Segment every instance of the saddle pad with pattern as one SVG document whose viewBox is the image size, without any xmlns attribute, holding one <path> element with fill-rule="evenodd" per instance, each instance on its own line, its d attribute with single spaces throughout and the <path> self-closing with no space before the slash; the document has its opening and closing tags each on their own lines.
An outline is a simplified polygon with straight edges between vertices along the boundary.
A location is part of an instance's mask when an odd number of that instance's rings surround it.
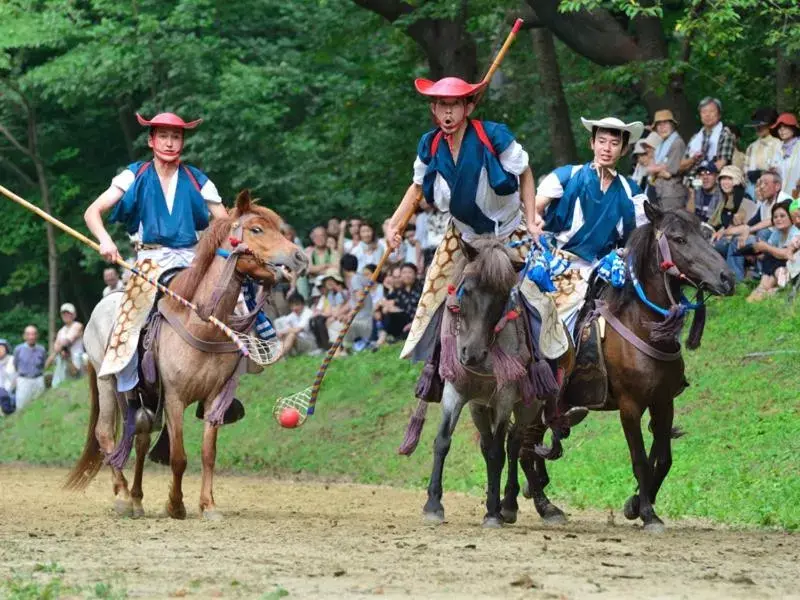
<svg viewBox="0 0 800 600">
<path fill-rule="evenodd" d="M 458 231 L 451 222 L 442 242 L 436 251 L 426 277 L 424 287 L 410 331 L 401 354 L 401 358 L 408 358 L 422 338 L 434 315 L 446 298 L 448 285 L 451 281 L 456 262 L 462 257 Z M 569 349 L 569 342 L 561 322 L 557 303 L 552 296 L 557 294 L 548 294 L 540 292 L 538 287 L 526 278 L 519 289 L 532 306 L 541 313 L 542 327 L 538 342 L 539 351 L 548 359 L 557 359 Z M 524 228 L 520 227 L 510 237 L 510 241 L 519 241 L 528 235 Z M 529 249 L 528 245 L 522 245 L 515 249 L 521 261 L 525 261 Z M 562 301 L 565 307 L 569 303 Z M 554 285 L 559 286 L 557 279 Z"/>
<path fill-rule="evenodd" d="M 125 287 L 123 295 L 118 308 L 111 336 L 107 347 L 105 355 L 98 377 L 106 377 L 116 374 L 128 364 L 136 352 L 141 331 L 155 302 L 157 288 L 138 275 L 131 275 Z M 151 279 L 158 279 L 163 269 L 152 259 L 144 259 L 135 263 L 136 268 L 142 273 Z"/>
</svg>

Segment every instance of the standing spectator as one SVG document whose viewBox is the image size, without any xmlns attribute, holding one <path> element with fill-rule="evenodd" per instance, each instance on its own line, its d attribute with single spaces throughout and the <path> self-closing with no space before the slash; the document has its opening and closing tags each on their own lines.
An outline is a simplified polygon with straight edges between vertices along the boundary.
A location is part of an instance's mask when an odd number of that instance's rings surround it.
<svg viewBox="0 0 800 600">
<path fill-rule="evenodd" d="M 687 210 L 693 213 L 700 218 L 702 222 L 707 222 L 714 213 L 721 200 L 721 192 L 717 183 L 717 178 L 718 172 L 716 164 L 711 161 L 703 161 L 697 169 L 697 174 L 700 178 L 700 187 L 689 189 L 689 200 L 687 206 Z"/>
<path fill-rule="evenodd" d="M 368 223 L 362 221 L 359 231 L 360 242 L 355 246 L 352 249 L 349 253 L 356 257 L 358 264 L 358 270 L 362 269 L 368 264 L 372 263 L 377 264 L 382 257 L 385 251 L 385 247 L 376 238 L 374 228 Z"/>
<path fill-rule="evenodd" d="M 746 158 L 745 154 L 739 149 L 739 145 L 741 138 L 741 130 L 735 125 L 727 125 L 733 137 L 734 142 L 734 151 L 731 163 L 730 164 L 743 171 Z"/>
<path fill-rule="evenodd" d="M 731 163 L 734 151 L 734 137 L 730 130 L 721 122 L 722 102 L 716 98 L 706 97 L 697 105 L 703 128 L 690 139 L 686 152 L 680 166 L 680 172 L 685 174 L 689 178 L 693 178 L 696 174 L 698 165 L 702 162 L 715 162 L 718 171 L 724 166 Z"/>
<path fill-rule="evenodd" d="M 76 320 L 76 309 L 72 303 L 64 303 L 60 310 L 62 320 L 64 324 L 58 331 L 52 353 L 45 363 L 45 369 L 55 360 L 56 366 L 51 387 L 56 388 L 64 381 L 71 378 L 78 378 L 82 375 L 84 363 L 83 359 L 84 349 L 82 338 L 83 334 L 83 325 Z"/>
<path fill-rule="evenodd" d="M 772 162 L 781 150 L 781 142 L 770 134 L 770 126 L 778 120 L 778 112 L 773 108 L 763 107 L 758 109 L 752 114 L 750 126 L 756 129 L 757 139 L 749 145 L 746 151 L 744 171 L 747 180 L 746 187 L 747 194 L 755 200 L 755 186 L 762 174 L 772 166 Z"/>
<path fill-rule="evenodd" d="M 661 137 L 655 132 L 651 132 L 647 137 L 636 142 L 634 148 L 633 154 L 637 163 L 632 176 L 633 180 L 648 197 L 653 202 L 656 198 L 655 188 L 651 184 L 651 179 L 649 168 L 653 163 L 656 149 L 661 145 L 662 141 Z"/>
<path fill-rule="evenodd" d="M 14 349 L 14 368 L 17 374 L 16 385 L 16 411 L 22 410 L 24 406 L 42 394 L 45 390 L 44 371 L 47 354 L 44 348 L 37 343 L 38 337 L 38 330 L 34 325 L 30 325 L 25 328 L 23 336 L 24 342 Z"/>
<path fill-rule="evenodd" d="M 317 350 L 317 344 L 310 325 L 313 314 L 311 309 L 305 306 L 305 300 L 301 295 L 294 293 L 287 299 L 290 309 L 289 314 L 276 319 L 275 325 L 278 336 L 282 343 L 282 356 L 289 356 L 301 354 L 309 354 Z"/>
<path fill-rule="evenodd" d="M 315 277 L 335 267 L 339 264 L 339 256 L 337 251 L 330 249 L 327 245 L 327 236 L 326 229 L 320 225 L 311 230 L 310 237 L 313 244 L 306 249 L 306 254 L 309 260 L 308 273 L 309 277 Z"/>
<path fill-rule="evenodd" d="M 800 271 L 800 261 L 798 257 L 796 241 L 800 241 L 800 230 L 793 226 L 789 213 L 789 202 L 779 202 L 772 207 L 771 215 L 773 228 L 767 241 L 758 240 L 753 243 L 752 248 L 754 252 L 762 254 L 759 260 L 761 275 L 760 283 L 747 298 L 747 302 L 757 302 L 776 292 L 779 286 L 779 270 L 788 268 L 788 274 L 780 283 L 784 286 L 788 279 L 794 278 Z"/>
<path fill-rule="evenodd" d="M 339 236 L 339 253 L 342 255 L 346 253 L 352 253 L 354 247 L 358 245 L 360 241 L 360 231 L 362 220 L 358 218 L 352 218 L 346 228 L 343 222 L 340 227 Z M 345 237 L 345 233 L 349 233 L 349 238 Z"/>
<path fill-rule="evenodd" d="M 781 147 L 773 159 L 776 167 L 782 178 L 782 191 L 793 198 L 800 197 L 800 142 L 800 130 L 796 116 L 791 113 L 782 113 L 771 127 L 771 133 L 781 141 Z"/>
<path fill-rule="evenodd" d="M 118 272 L 115 267 L 106 267 L 103 272 L 103 280 L 106 285 L 102 292 L 102 296 L 104 297 L 113 292 L 122 291 L 124 290 L 124 285 L 121 280 Z"/>
<path fill-rule="evenodd" d="M 650 173 L 655 179 L 654 186 L 657 199 L 663 210 L 672 210 L 683 208 L 687 201 L 687 192 L 679 173 L 682 158 L 686 150 L 686 144 L 676 129 L 679 124 L 670 110 L 660 110 L 655 113 L 652 127 L 663 141 L 655 151 L 653 162 L 648 169 Z"/>
<path fill-rule="evenodd" d="M 344 225 L 344 221 L 339 222 L 341 221 L 336 218 L 332 218 L 328 220 L 326 231 L 328 237 L 338 241 L 340 231 Z"/>
<path fill-rule="evenodd" d="M 15 382 L 15 374 L 13 360 L 10 346 L 6 339 L 0 339 L 0 408 L 5 415 L 13 413 L 15 408 L 13 393 Z"/>
<path fill-rule="evenodd" d="M 323 275 L 321 284 L 322 293 L 314 309 L 311 327 L 320 348 L 327 349 L 336 338 L 341 330 L 341 323 L 338 318 L 342 310 L 342 306 L 346 305 L 347 297 L 343 279 L 336 269 L 331 269 Z M 343 355 L 340 348 L 336 355 Z"/>
<path fill-rule="evenodd" d="M 399 283 L 396 288 L 387 294 L 383 307 L 384 319 L 384 329 L 388 335 L 396 339 L 406 339 L 417 308 L 422 291 L 422 286 L 418 278 L 417 266 L 411 263 L 406 263 L 400 268 Z"/>
</svg>

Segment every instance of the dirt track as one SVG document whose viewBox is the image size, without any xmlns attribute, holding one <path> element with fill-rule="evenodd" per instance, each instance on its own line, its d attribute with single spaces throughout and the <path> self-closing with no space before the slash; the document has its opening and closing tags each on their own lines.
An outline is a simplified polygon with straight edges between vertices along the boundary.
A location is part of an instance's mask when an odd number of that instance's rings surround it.
<svg viewBox="0 0 800 600">
<path fill-rule="evenodd" d="M 188 476 L 184 492 L 189 518 L 179 522 L 160 516 L 168 487 L 167 471 L 148 465 L 144 504 L 149 516 L 142 520 L 120 519 L 111 512 L 110 478 L 103 472 L 84 495 L 60 491 L 66 470 L 0 466 L 0 578 L 35 571 L 36 565 L 54 562 L 63 567 L 62 581 L 75 587 L 110 581 L 133 597 L 279 597 L 281 587 L 295 598 L 341 598 L 370 596 L 436 598 L 800 598 L 800 544 L 796 535 L 753 531 L 737 532 L 686 522 L 671 522 L 665 535 L 649 535 L 617 516 L 615 525 L 606 514 L 582 512 L 570 515 L 569 525 L 544 527 L 526 502 L 517 524 L 500 530 L 482 530 L 479 525 L 484 511 L 479 497 L 445 494 L 448 522 L 439 526 L 424 525 L 420 515 L 424 492 L 365 486 L 292 483 L 251 477 L 221 476 L 216 481 L 216 499 L 226 518 L 221 522 L 204 522 L 195 513 L 200 478 Z M 47 581 L 45 573 L 36 573 L 37 581 Z"/>
</svg>

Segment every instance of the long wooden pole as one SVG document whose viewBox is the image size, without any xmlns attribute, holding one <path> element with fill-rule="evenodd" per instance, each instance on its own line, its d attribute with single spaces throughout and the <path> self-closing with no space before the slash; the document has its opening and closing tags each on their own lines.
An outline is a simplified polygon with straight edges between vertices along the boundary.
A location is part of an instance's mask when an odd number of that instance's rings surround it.
<svg viewBox="0 0 800 600">
<path fill-rule="evenodd" d="M 100 253 L 100 246 L 88 237 L 62 222 L 43 210 L 4 187 L 0 184 L 0 192 L 11 200 L 29 210 L 48 222 L 96 251 Z M 121 259 L 117 259 L 115 263 L 119 266 L 130 271 L 145 280 L 165 294 L 169 296 L 195 312 L 198 310 L 196 305 L 175 293 L 155 280 L 145 275 L 134 266 Z M 245 356 L 250 356 L 247 348 L 234 331 L 214 316 L 210 316 L 209 321 L 219 328 L 234 342 L 241 353 Z"/>
<path fill-rule="evenodd" d="M 308 415 L 314 414 L 316 401 L 323 381 L 333 357 L 341 346 L 345 337 L 357 315 L 363 307 L 367 296 L 379 277 L 383 266 L 393 250 L 388 244 L 385 251 L 371 277 L 369 282 L 360 292 L 360 296 L 345 325 L 326 354 L 316 374 L 315 380 L 312 386 L 309 401 Z M 517 19 L 505 41 L 482 80 L 483 86 L 475 97 L 475 104 L 479 101 L 494 74 L 498 68 L 523 24 L 523 19 Z M 422 198 L 421 192 L 415 199 L 402 219 L 398 226 L 398 232 L 401 236 L 408 223 L 415 212 Z"/>
</svg>

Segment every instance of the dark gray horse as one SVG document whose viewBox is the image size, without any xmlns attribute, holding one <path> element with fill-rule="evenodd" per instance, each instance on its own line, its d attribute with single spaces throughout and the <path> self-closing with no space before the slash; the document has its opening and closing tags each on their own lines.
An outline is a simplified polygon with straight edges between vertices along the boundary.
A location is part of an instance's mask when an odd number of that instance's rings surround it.
<svg viewBox="0 0 800 600">
<path fill-rule="evenodd" d="M 445 382 L 442 400 L 442 419 L 434 445 L 434 462 L 424 513 L 426 520 L 441 522 L 444 518 L 444 510 L 441 500 L 443 467 L 460 414 L 465 405 L 469 404 L 472 417 L 480 436 L 480 445 L 487 469 L 487 511 L 482 524 L 486 527 L 499 527 L 503 523 L 516 521 L 516 510 L 501 512 L 500 495 L 501 477 L 505 462 L 505 442 L 510 418 L 513 413 L 518 426 L 525 427 L 533 421 L 541 406 L 534 396 L 529 373 L 530 357 L 523 320 L 518 318 L 512 294 L 522 263 L 514 263 L 514 257 L 502 242 L 493 237 L 482 237 L 463 249 L 465 256 L 456 267 L 442 323 L 440 373 Z"/>
</svg>

